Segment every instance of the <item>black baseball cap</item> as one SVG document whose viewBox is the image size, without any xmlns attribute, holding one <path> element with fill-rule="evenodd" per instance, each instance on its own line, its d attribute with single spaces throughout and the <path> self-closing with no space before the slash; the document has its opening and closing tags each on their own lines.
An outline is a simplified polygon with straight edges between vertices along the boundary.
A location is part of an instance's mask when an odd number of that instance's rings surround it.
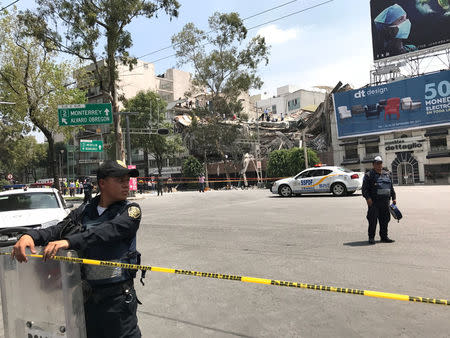
<svg viewBox="0 0 450 338">
<path fill-rule="evenodd" d="M 131 177 L 138 177 L 140 172 L 136 169 L 128 169 L 123 161 L 117 161 L 109 160 L 102 163 L 99 167 L 97 171 L 97 180 L 104 178 L 111 177 L 119 177 L 127 175 Z"/>
</svg>

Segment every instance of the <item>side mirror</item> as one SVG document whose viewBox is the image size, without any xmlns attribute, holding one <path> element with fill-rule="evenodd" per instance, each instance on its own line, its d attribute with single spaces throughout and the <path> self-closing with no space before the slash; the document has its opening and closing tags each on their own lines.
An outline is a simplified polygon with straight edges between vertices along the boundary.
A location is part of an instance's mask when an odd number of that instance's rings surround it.
<svg viewBox="0 0 450 338">
<path fill-rule="evenodd" d="M 74 204 L 72 203 L 66 203 L 66 209 L 70 209 L 74 207 Z"/>
</svg>

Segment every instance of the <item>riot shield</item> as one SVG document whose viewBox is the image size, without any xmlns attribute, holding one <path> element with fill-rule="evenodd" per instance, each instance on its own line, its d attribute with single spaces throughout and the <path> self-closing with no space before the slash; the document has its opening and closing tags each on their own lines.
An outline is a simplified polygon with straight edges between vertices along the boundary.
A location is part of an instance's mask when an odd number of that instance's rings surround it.
<svg viewBox="0 0 450 338">
<path fill-rule="evenodd" d="M 79 264 L 57 261 L 44 261 L 38 258 L 29 258 L 27 263 L 20 263 L 10 257 L 1 255 L 0 260 L 0 285 L 5 338 L 15 338 L 19 337 L 30 338 L 38 337 L 47 338 L 65 337 L 70 338 L 86 338 L 83 296 L 80 275 L 80 268 Z M 76 257 L 76 253 L 72 251 L 61 251 L 57 255 L 72 257 Z M 12 247 L 0 249 L 3 252 L 11 252 Z"/>
</svg>

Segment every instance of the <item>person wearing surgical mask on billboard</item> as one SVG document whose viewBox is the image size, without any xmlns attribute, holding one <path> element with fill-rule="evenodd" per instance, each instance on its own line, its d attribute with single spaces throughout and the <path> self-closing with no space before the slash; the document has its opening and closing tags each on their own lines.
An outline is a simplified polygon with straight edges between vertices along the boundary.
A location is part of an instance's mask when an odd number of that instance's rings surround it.
<svg viewBox="0 0 450 338">
<path fill-rule="evenodd" d="M 397 55 L 417 50 L 417 47 L 413 45 L 405 45 L 404 40 L 408 39 L 411 29 L 411 21 L 407 18 L 407 14 L 403 8 L 399 4 L 395 4 L 383 10 L 374 20 L 377 31 L 380 44 L 383 48 L 385 55 L 385 57 Z"/>
</svg>

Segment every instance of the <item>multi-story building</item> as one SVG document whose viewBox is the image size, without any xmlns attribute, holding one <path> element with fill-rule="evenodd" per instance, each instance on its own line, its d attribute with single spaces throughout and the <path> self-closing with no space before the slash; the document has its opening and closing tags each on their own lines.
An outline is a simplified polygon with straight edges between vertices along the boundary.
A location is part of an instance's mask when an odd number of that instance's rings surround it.
<svg viewBox="0 0 450 338">
<path fill-rule="evenodd" d="M 297 113 L 303 108 L 312 106 L 317 107 L 325 98 L 325 93 L 318 91 L 312 91 L 301 89 L 296 91 L 292 85 L 287 85 L 282 87 L 277 88 L 277 95 L 269 98 L 262 98 L 261 94 L 252 96 L 251 99 L 258 109 L 254 109 L 255 115 L 251 118 L 257 118 L 256 114 L 258 114 L 256 111 L 268 112 L 272 117 L 278 119 L 279 122 L 283 116 L 285 118 L 292 114 Z"/>
<path fill-rule="evenodd" d="M 130 71 L 129 67 L 122 64 L 118 64 L 118 78 L 116 84 L 117 91 L 119 99 L 124 98 L 129 99 L 133 97 L 140 91 L 145 91 L 150 90 L 156 92 L 168 103 L 184 98 L 191 85 L 191 74 L 177 69 L 168 69 L 165 73 L 156 75 L 154 64 L 144 61 L 138 60 L 136 65 Z M 75 168 L 72 176 L 82 177 L 87 176 L 93 176 L 100 162 L 105 160 L 106 156 L 105 152 L 80 152 L 75 150 L 75 153 L 69 152 L 68 161 L 69 167 Z M 108 78 L 105 74 L 105 79 L 101 81 L 94 79 L 93 73 L 95 69 L 94 63 L 80 70 L 80 74 L 86 74 L 78 84 L 79 88 L 85 89 L 87 92 L 88 103 L 105 103 L 110 101 L 107 95 L 102 92 L 102 88 L 108 88 Z M 85 126 L 84 131 L 77 134 L 75 138 L 75 149 L 79 148 L 80 139 L 94 139 L 106 141 L 106 136 L 110 134 L 112 125 L 95 125 L 93 126 Z M 139 168 L 143 168 L 141 152 L 136 149 L 133 153 L 132 158 Z M 99 61 L 98 66 L 101 73 L 104 73 L 105 65 L 105 61 Z M 150 157 L 149 162 L 151 164 L 155 161 Z M 119 108 L 123 107 L 122 102 L 119 101 Z M 173 171 L 173 168 L 166 170 Z M 168 163 L 169 167 L 173 163 Z M 108 144 L 104 144 L 108 148 Z"/>
</svg>

